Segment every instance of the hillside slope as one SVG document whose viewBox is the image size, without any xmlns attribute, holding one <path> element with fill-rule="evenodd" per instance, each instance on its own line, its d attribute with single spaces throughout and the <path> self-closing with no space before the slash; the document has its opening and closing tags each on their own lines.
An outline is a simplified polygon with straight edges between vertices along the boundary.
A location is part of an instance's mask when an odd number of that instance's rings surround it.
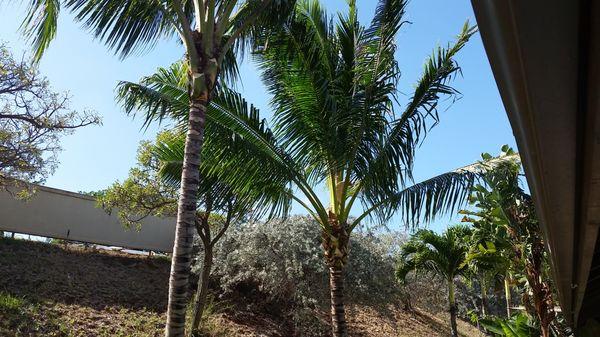
<svg viewBox="0 0 600 337">
<path fill-rule="evenodd" d="M 86 250 L 78 246 L 66 246 L 20 240 L 0 239 L 0 336 L 100 337 L 105 336 L 140 337 L 162 336 L 168 280 L 169 262 L 163 258 L 150 258 L 115 252 Z M 408 336 L 414 337 L 447 336 L 448 327 L 444 317 L 440 317 L 418 310 L 411 314 L 390 306 L 378 308 L 350 304 L 348 310 L 351 336 L 369 337 Z M 228 298 L 212 305 L 213 312 L 208 321 L 208 336 L 237 336 L 286 337 L 294 335 L 294 328 L 281 312 L 265 310 L 265 306 L 240 298 Z M 482 336 L 475 328 L 463 322 L 459 322 L 459 329 L 462 336 Z M 315 316 L 325 325 L 327 321 L 324 312 Z"/>
</svg>

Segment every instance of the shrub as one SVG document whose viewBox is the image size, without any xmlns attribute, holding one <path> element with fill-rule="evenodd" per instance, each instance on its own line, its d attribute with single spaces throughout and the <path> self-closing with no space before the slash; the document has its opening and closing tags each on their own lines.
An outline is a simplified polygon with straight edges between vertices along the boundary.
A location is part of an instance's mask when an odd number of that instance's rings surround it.
<svg viewBox="0 0 600 337">
<path fill-rule="evenodd" d="M 266 222 L 254 222 L 238 224 L 229 230 L 215 251 L 215 271 L 221 287 L 225 292 L 240 291 L 258 291 L 270 301 L 290 303 L 297 306 L 310 307 L 328 304 L 328 275 L 321 247 L 321 240 L 318 226 L 311 218 L 303 216 L 294 216 L 284 220 L 279 219 Z M 393 300 L 400 290 L 394 276 L 395 261 L 394 256 L 399 246 L 399 241 L 404 236 L 397 233 L 374 234 L 357 231 L 351 238 L 350 246 L 351 252 L 346 273 L 346 291 L 348 300 L 369 300 L 378 302 L 382 299 Z"/>
</svg>

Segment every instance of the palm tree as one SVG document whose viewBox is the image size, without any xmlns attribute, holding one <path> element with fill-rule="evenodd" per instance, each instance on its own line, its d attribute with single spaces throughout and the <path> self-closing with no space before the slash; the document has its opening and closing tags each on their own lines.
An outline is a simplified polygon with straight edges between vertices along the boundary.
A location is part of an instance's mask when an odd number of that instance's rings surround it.
<svg viewBox="0 0 600 337">
<path fill-rule="evenodd" d="M 278 31 L 265 37 L 263 46 L 254 55 L 263 73 L 263 79 L 272 97 L 275 118 L 273 127 L 278 141 L 275 147 L 260 142 L 273 159 L 281 163 L 281 174 L 287 174 L 304 198 L 295 198 L 320 224 L 322 243 L 330 276 L 332 327 L 334 336 L 347 336 L 343 291 L 344 287 L 344 269 L 348 256 L 348 241 L 353 229 L 368 217 L 384 221 L 398 210 L 403 211 L 408 222 L 419 217 L 430 218 L 443 209 L 451 209 L 464 193 L 467 186 L 462 178 L 452 173 L 435 178 L 421 185 L 405 189 L 411 175 L 416 148 L 432 125 L 438 121 L 437 107 L 439 98 L 458 94 L 449 84 L 460 70 L 453 58 L 477 30 L 466 24 L 454 43 L 444 48 L 438 47 L 426 62 L 424 72 L 406 106 L 401 110 L 397 109 L 397 85 L 400 74 L 395 57 L 395 35 L 402 26 L 406 2 L 401 0 L 380 0 L 372 23 L 366 28 L 359 24 L 354 1 L 349 1 L 349 14 L 339 14 L 336 21 L 330 19 L 318 1 L 300 1 L 293 17 Z M 329 193 L 328 202 L 320 200 L 317 191 L 325 184 Z M 350 215 L 359 200 L 363 210 L 353 219 Z M 252 174 L 246 173 L 246 179 L 252 179 Z M 250 134 L 240 127 L 240 133 Z"/>
<path fill-rule="evenodd" d="M 468 244 L 468 240 L 472 230 L 468 226 L 460 225 L 449 227 L 443 234 L 438 234 L 430 230 L 418 230 L 401 249 L 400 258 L 400 264 L 397 272 L 397 276 L 400 280 L 404 281 L 408 273 L 412 271 L 428 273 L 441 277 L 446 280 L 448 287 L 448 299 L 452 337 L 458 337 L 456 318 L 457 314 L 454 285 L 455 277 L 463 275 L 468 271 L 465 265 L 466 255 L 469 249 Z"/>
<path fill-rule="evenodd" d="M 229 95 L 225 102 L 207 110 L 207 119 L 227 128 L 243 139 L 249 151 L 236 154 L 235 160 L 215 161 L 222 172 L 238 172 L 221 177 L 225 183 L 239 191 L 251 190 L 251 182 L 265 177 L 296 188 L 304 198 L 283 189 L 281 193 L 297 201 L 319 223 L 331 279 L 332 326 L 335 336 L 347 336 L 343 295 L 343 269 L 347 259 L 349 235 L 355 227 L 368 218 L 386 220 L 396 211 L 403 213 L 408 223 L 422 219 L 427 220 L 446 211 L 451 211 L 466 200 L 477 171 L 466 168 L 438 176 L 407 188 L 406 183 L 412 179 L 411 171 L 415 150 L 430 128 L 426 123 L 438 121 L 437 105 L 440 98 L 458 94 L 448 83 L 460 70 L 453 58 L 476 30 L 466 24 L 454 44 L 436 50 L 426 63 L 424 73 L 406 107 L 396 115 L 394 104 L 399 71 L 394 58 L 394 35 L 401 25 L 405 6 L 404 1 L 382 0 L 378 7 L 378 13 L 369 29 L 361 28 L 357 21 L 354 2 L 350 2 L 349 16 L 340 16 L 337 26 L 329 25 L 325 14 L 317 2 L 303 2 L 297 6 L 294 18 L 286 23 L 277 34 L 264 35 L 256 56 L 265 71 L 265 79 L 273 96 L 276 109 L 275 134 L 260 132 L 260 125 L 235 114 L 235 109 L 247 103 L 238 95 Z M 186 92 L 172 86 L 146 93 L 145 89 L 124 82 L 120 89 L 134 91 L 151 109 L 145 110 L 149 120 L 168 116 L 182 122 L 187 119 L 187 111 L 181 103 L 173 104 L 172 97 L 180 97 Z M 329 207 L 325 207 L 316 193 L 324 182 L 329 188 Z M 357 217 L 349 217 L 358 200 L 364 206 Z M 136 109 L 136 98 L 123 103 L 130 112 Z M 319 51 L 328 51 L 325 56 L 317 58 L 315 46 L 326 45 Z M 221 151 L 221 159 L 233 154 Z"/>
<path fill-rule="evenodd" d="M 260 117 L 257 109 L 248 105 L 241 95 L 221 85 L 215 92 L 207 109 L 206 140 L 201 152 L 203 160 L 199 167 L 201 177 L 198 194 L 196 229 L 204 248 L 203 268 L 196 296 L 191 329 L 193 335 L 197 334 L 207 296 L 208 282 L 212 267 L 214 246 L 223 235 L 234 218 L 251 215 L 259 217 L 269 210 L 269 216 L 287 214 L 290 206 L 290 192 L 286 186 L 286 181 L 279 181 L 265 175 L 252 180 L 240 191 L 223 182 L 223 176 L 233 180 L 240 175 L 242 170 L 253 165 L 268 170 L 270 163 L 260 161 L 261 153 L 253 149 L 249 143 L 229 130 L 224 124 L 220 124 L 214 120 L 215 111 L 226 111 L 229 115 L 242 121 L 265 139 L 272 139 L 272 134 Z M 177 124 L 175 131 L 161 133 L 152 151 L 160 163 L 159 176 L 168 187 L 179 187 L 184 158 L 185 140 L 184 123 L 187 118 L 190 97 L 187 88 L 186 64 L 178 61 L 168 68 L 159 68 L 155 74 L 144 78 L 139 83 L 129 82 L 120 82 L 117 89 L 118 100 L 128 114 L 141 113 L 147 116 L 161 115 L 171 117 Z M 214 234 L 211 215 L 218 212 L 223 214 L 223 223 Z M 234 165 L 224 165 L 230 161 Z M 241 155 L 245 160 L 238 160 Z"/>
<path fill-rule="evenodd" d="M 166 336 L 183 336 L 185 329 L 185 319 L 188 281 L 199 177 L 200 153 L 203 141 L 206 110 L 220 75 L 235 77 L 237 70 L 234 51 L 241 50 L 261 32 L 257 25 L 267 26 L 287 16 L 293 1 L 279 0 L 127 0 L 32 0 L 23 25 L 28 36 L 33 39 L 35 59 L 39 60 L 56 34 L 59 14 L 62 6 L 69 9 L 78 21 L 123 57 L 141 49 L 154 46 L 160 39 L 177 35 L 185 48 L 187 69 L 189 101 L 184 166 L 182 172 L 178 206 L 176 230 L 169 286 L 166 331 Z M 163 116 L 153 116 L 150 120 Z"/>
<path fill-rule="evenodd" d="M 486 303 L 485 284 L 487 280 L 496 280 L 500 279 L 503 283 L 505 296 L 507 318 L 511 317 L 511 292 L 510 285 L 512 272 L 521 266 L 516 266 L 511 258 L 512 254 L 512 249 L 509 237 L 505 226 L 494 221 L 488 212 L 482 210 L 478 211 L 461 210 L 459 213 L 465 215 L 461 221 L 472 224 L 473 234 L 470 241 L 471 246 L 468 253 L 466 263 L 481 276 L 482 290 L 482 316 L 486 317 Z M 481 189 L 478 185 L 475 189 Z"/>
</svg>

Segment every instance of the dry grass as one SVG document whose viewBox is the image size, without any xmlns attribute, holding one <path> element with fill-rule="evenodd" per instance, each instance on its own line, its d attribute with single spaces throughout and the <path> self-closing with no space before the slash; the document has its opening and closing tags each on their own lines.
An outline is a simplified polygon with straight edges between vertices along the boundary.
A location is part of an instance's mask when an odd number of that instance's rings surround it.
<svg viewBox="0 0 600 337">
<path fill-rule="evenodd" d="M 0 239 L 0 336 L 7 337 L 19 336 L 78 337 L 147 337 L 162 336 L 166 302 L 169 262 L 164 259 L 143 257 L 114 252 L 85 250 L 77 246 L 64 247 L 58 245 L 7 239 Z M 264 310 L 265 306 L 239 298 L 215 303 L 209 307 L 210 313 L 206 319 L 204 335 L 214 337 L 240 336 L 271 337 L 288 337 L 296 335 L 288 313 Z M 408 313 L 391 306 L 381 307 L 350 305 L 348 309 L 348 318 L 352 336 L 367 337 L 401 336 L 424 337 L 449 336 L 446 317 L 437 317 L 421 311 Z M 475 328 L 463 322 L 458 322 L 462 336 L 482 336 Z M 322 311 L 315 319 L 326 327 L 327 319 Z"/>
</svg>

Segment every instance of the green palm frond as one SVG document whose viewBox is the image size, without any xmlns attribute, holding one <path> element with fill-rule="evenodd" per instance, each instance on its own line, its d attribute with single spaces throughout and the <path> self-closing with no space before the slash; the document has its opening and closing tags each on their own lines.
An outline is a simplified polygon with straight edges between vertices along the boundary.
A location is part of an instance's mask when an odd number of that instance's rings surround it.
<svg viewBox="0 0 600 337">
<path fill-rule="evenodd" d="M 245 206 L 256 206 L 258 212 L 269 208 L 272 215 L 284 215 L 288 213 L 292 195 L 288 185 L 294 180 L 298 180 L 298 170 L 293 166 L 293 162 L 279 146 L 274 136 L 265 121 L 261 119 L 258 109 L 249 103 L 238 93 L 224 86 L 218 86 L 207 109 L 207 122 L 205 128 L 205 142 L 201 154 L 202 160 L 200 170 L 202 175 L 200 190 L 214 193 L 213 200 L 224 200 L 227 195 L 234 195 L 239 200 L 246 200 Z M 128 114 L 144 113 L 146 126 L 153 121 L 171 120 L 180 125 L 184 125 L 187 120 L 189 97 L 187 90 L 187 78 L 186 63 L 178 62 L 167 68 L 159 68 L 155 74 L 144 78 L 139 83 L 121 82 L 118 87 L 118 99 Z M 180 184 L 184 150 L 184 134 L 181 127 L 179 133 L 160 140 L 156 146 L 156 153 L 163 163 L 161 173 L 165 180 L 174 185 Z"/>
<path fill-rule="evenodd" d="M 168 68 L 159 68 L 156 73 L 150 76 L 142 78 L 140 82 L 136 83 L 123 81 L 117 85 L 117 100 L 121 105 L 127 114 L 135 115 L 141 111 L 144 118 L 144 126 L 149 126 L 151 122 L 156 121 L 161 122 L 166 118 L 170 118 L 180 125 L 185 125 L 187 118 L 189 107 L 189 97 L 187 87 L 187 68 L 184 62 L 176 62 Z"/>
<path fill-rule="evenodd" d="M 331 61 L 336 55 L 330 55 L 334 50 L 333 39 L 325 12 L 316 1 L 305 1 L 299 3 L 293 20 L 285 25 L 281 31 L 268 37 L 268 47 L 254 55 L 262 72 L 263 81 L 272 96 L 271 102 L 275 109 L 275 131 L 283 147 L 307 171 L 306 175 L 314 178 L 315 183 L 326 176 L 326 167 L 323 163 L 323 158 L 330 158 L 333 152 L 329 149 L 335 142 L 336 135 L 332 110 L 335 100 L 329 91 L 331 80 L 335 75 Z"/>
<path fill-rule="evenodd" d="M 172 18 L 174 14 L 167 10 L 160 1 L 137 0 L 125 1 L 102 0 L 71 0 L 62 2 L 75 16 L 75 20 L 80 22 L 96 36 L 122 57 L 129 55 L 134 52 L 140 52 L 152 47 L 161 39 L 170 37 L 176 33 Z"/>
<path fill-rule="evenodd" d="M 200 178 L 199 195 L 210 195 L 213 204 L 222 205 L 233 202 L 239 210 L 245 213 L 252 212 L 254 216 L 260 216 L 266 213 L 270 216 L 285 216 L 289 211 L 292 194 L 288 187 L 289 183 L 287 175 L 282 175 L 279 180 L 275 175 L 258 174 L 260 169 L 268 169 L 270 165 L 261 161 L 261 154 L 243 139 L 217 124 L 208 122 L 206 129 L 206 141 L 203 147 L 201 155 L 203 159 L 200 166 Z M 161 163 L 160 176 L 167 182 L 175 186 L 179 186 L 183 164 L 185 140 L 185 134 L 180 131 L 175 131 L 172 135 L 158 141 L 155 147 L 154 151 Z M 239 179 L 239 177 L 254 173 L 252 180 Z"/>
<path fill-rule="evenodd" d="M 373 205 L 356 219 L 360 220 L 375 213 L 377 218 L 388 219 L 397 212 L 402 216 L 405 225 L 410 228 L 416 228 L 421 221 L 428 222 L 441 215 L 454 213 L 466 204 L 473 189 L 478 182 L 482 182 L 495 171 L 501 169 L 506 165 L 514 166 L 520 162 L 519 154 L 512 152 L 508 153 L 502 152 L 499 156 L 488 158 L 452 171 L 431 178 L 413 185 L 390 196 Z"/>
<path fill-rule="evenodd" d="M 20 29 L 25 32 L 26 37 L 32 40 L 34 55 L 34 62 L 38 62 L 41 58 L 42 55 L 56 35 L 59 14 L 61 7 L 61 0 L 31 0 L 29 6 L 26 17 L 22 23 Z"/>
<path fill-rule="evenodd" d="M 222 13 L 227 11 L 231 4 L 235 7 L 230 17 L 223 23 L 224 34 L 229 40 L 226 44 L 230 45 L 233 50 L 238 54 L 243 55 L 247 46 L 255 47 L 265 43 L 264 39 L 266 32 L 270 29 L 276 28 L 286 20 L 294 9 L 296 1 L 292 0 L 257 0 L 235 1 L 228 0 L 226 1 L 221 1 L 219 7 Z"/>
<path fill-rule="evenodd" d="M 371 204 L 375 204 L 387 196 L 396 193 L 398 186 L 404 186 L 404 175 L 412 179 L 412 171 L 416 149 L 423 140 L 428 130 L 439 121 L 437 109 L 440 100 L 445 96 L 454 96 L 459 92 L 448 84 L 460 69 L 454 58 L 458 52 L 475 32 L 475 27 L 470 27 L 466 23 L 456 42 L 446 48 L 439 47 L 427 61 L 424 72 L 408 105 L 398 119 L 392 121 L 382 140 L 374 148 L 372 158 L 361 161 L 365 163 L 359 172 L 359 177 L 363 181 L 365 200 Z M 452 186 L 450 177 L 443 177 L 444 184 L 440 185 L 440 179 L 437 179 L 438 186 Z M 382 184 L 381 181 L 388 181 L 387 185 Z M 433 125 L 429 125 L 429 120 Z"/>
<path fill-rule="evenodd" d="M 468 247 L 466 240 L 471 234 L 470 227 L 462 225 L 457 225 L 448 228 L 444 233 L 438 234 L 430 230 L 420 230 L 411 236 L 409 240 L 402 246 L 400 254 L 400 262 L 395 275 L 401 280 L 404 280 L 408 274 L 412 271 L 419 273 L 430 273 L 448 279 L 452 279 L 456 276 L 461 274 L 465 269 L 463 266 Z"/>
</svg>

